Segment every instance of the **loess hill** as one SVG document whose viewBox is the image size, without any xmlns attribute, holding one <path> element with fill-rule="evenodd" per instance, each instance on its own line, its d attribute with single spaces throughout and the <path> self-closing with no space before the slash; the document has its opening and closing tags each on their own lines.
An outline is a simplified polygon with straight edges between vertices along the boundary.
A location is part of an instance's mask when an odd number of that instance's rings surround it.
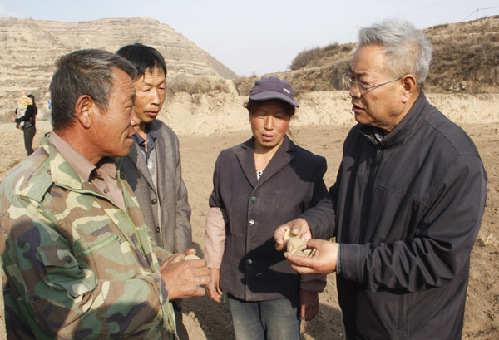
<svg viewBox="0 0 499 340">
<path fill-rule="evenodd" d="M 428 28 L 423 30 L 432 42 L 433 46 L 433 58 L 426 84 L 427 91 L 440 93 L 451 92 L 462 92 L 471 94 L 490 93 L 499 93 L 499 16 L 492 16 L 472 21 L 446 24 Z M 341 75 L 346 72 L 349 62 L 356 47 L 356 43 L 339 44 L 333 43 L 325 47 L 320 47 L 304 51 L 297 55 L 290 66 L 290 72 L 275 73 L 291 82 L 300 92 L 313 91 L 331 91 L 343 89 Z M 245 87 L 249 86 L 246 82 Z"/>
<path fill-rule="evenodd" d="M 49 86 L 57 57 L 80 48 L 98 48 L 113 51 L 126 44 L 140 42 L 157 48 L 165 57 L 169 70 L 170 91 L 175 92 L 201 93 L 213 90 L 233 93 L 235 89 L 240 95 L 247 96 L 256 77 L 238 77 L 235 73 L 191 41 L 167 25 L 150 18 L 114 18 L 83 22 L 61 22 L 11 18 L 0 18 L 0 46 L 2 50 L 0 57 L 0 118 L 10 116 L 20 92 L 24 90 L 34 94 L 42 111 L 48 112 Z M 424 29 L 434 45 L 433 61 L 427 82 L 427 92 L 460 92 L 472 94 L 489 93 L 499 93 L 499 15 L 473 21 L 441 25 Z M 298 92 L 343 90 L 341 75 L 346 71 L 356 43 L 339 44 L 333 43 L 325 47 L 320 47 L 298 53 L 287 71 L 273 74 L 288 80 Z M 191 83 L 198 83 L 194 88 Z"/>
</svg>

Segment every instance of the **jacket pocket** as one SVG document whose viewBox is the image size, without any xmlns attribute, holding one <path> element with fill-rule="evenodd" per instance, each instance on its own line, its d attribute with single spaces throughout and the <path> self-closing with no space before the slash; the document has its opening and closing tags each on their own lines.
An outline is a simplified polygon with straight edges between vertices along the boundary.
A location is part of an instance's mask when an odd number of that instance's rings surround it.
<svg viewBox="0 0 499 340">
<path fill-rule="evenodd" d="M 48 286 L 54 289 L 66 291 L 69 296 L 75 298 L 95 289 L 97 285 L 97 281 L 93 272 L 87 269 L 82 268 L 75 257 L 68 248 L 58 245 L 43 246 L 38 248 L 37 253 L 45 269 L 45 273 L 42 278 Z"/>
</svg>

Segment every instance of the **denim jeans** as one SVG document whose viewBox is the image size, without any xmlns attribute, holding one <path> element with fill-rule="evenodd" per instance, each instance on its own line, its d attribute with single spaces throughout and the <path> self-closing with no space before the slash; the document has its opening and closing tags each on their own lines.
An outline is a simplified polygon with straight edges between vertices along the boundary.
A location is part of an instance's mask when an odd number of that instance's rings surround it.
<svg viewBox="0 0 499 340">
<path fill-rule="evenodd" d="M 298 296 L 293 301 L 285 298 L 256 302 L 249 302 L 238 299 L 228 295 L 231 316 L 234 325 L 236 340 L 299 340 L 300 322 L 298 315 Z"/>
</svg>

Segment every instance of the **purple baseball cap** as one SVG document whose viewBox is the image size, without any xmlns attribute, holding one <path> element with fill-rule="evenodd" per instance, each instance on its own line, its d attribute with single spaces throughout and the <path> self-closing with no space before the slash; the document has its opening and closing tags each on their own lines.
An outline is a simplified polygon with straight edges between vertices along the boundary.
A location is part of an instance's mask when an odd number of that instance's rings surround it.
<svg viewBox="0 0 499 340">
<path fill-rule="evenodd" d="M 289 83 L 274 76 L 268 77 L 263 77 L 259 80 L 255 81 L 254 85 L 250 91 L 249 99 L 255 101 L 263 101 L 272 99 L 276 99 L 284 101 L 291 105 L 295 107 L 299 107 L 298 103 L 294 101 L 294 92 Z"/>
</svg>

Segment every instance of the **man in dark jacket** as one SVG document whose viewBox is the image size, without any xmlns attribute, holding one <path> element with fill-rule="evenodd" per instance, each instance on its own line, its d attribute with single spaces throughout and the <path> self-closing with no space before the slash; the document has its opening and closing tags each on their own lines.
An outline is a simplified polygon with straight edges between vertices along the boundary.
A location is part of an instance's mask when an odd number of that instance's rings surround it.
<svg viewBox="0 0 499 340">
<path fill-rule="evenodd" d="M 134 80 L 136 91 L 134 106 L 135 115 L 133 124 L 136 134 L 132 137 L 134 141 L 128 155 L 122 159 L 121 170 L 136 196 L 140 206 L 146 223 L 149 227 L 152 237 L 159 246 L 172 253 L 183 253 L 192 247 L 192 241 L 190 221 L 190 209 L 186 187 L 181 175 L 180 151 L 178 138 L 172 129 L 163 122 L 157 119 L 166 98 L 166 84 L 167 70 L 165 61 L 161 53 L 152 47 L 137 43 L 120 48 L 117 54 L 130 61 L 137 71 L 137 76 Z M 181 340 L 188 340 L 188 334 L 182 322 L 181 301 L 176 299 L 173 303 L 176 318 L 177 334 Z"/>
<path fill-rule="evenodd" d="M 300 218 L 278 228 L 274 234 L 278 249 L 284 249 L 283 233 L 287 228 L 307 239 L 313 235 L 315 239 L 308 242 L 308 246 L 318 250 L 313 258 L 286 254 L 294 269 L 301 273 L 328 273 L 336 271 L 339 300 L 347 339 L 461 339 L 468 282 L 471 250 L 479 230 L 486 199 L 486 173 L 474 144 L 463 131 L 427 102 L 422 90 L 431 59 L 431 42 L 409 23 L 391 21 L 361 29 L 359 33 L 359 44 L 348 72 L 344 77 L 349 87 L 355 118 L 359 124 L 352 129 L 344 143 L 343 156 L 335 185 L 330 189 L 332 205 L 322 204 L 305 212 Z M 316 239 L 334 236 L 337 243 Z M 325 212 L 335 212 L 334 220 L 327 219 Z"/>
</svg>

